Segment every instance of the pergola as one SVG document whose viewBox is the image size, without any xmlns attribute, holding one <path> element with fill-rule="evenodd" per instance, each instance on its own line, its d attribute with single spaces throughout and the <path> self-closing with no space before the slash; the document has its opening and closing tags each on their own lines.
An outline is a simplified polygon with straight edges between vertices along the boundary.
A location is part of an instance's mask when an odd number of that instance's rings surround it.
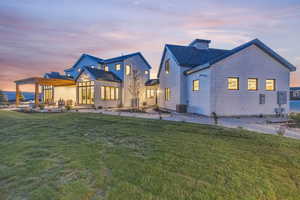
<svg viewBox="0 0 300 200">
<path fill-rule="evenodd" d="M 37 77 L 33 77 L 24 79 L 21 80 L 17 80 L 15 81 L 16 85 L 16 106 L 19 106 L 20 100 L 19 101 L 20 94 L 20 90 L 19 86 L 22 85 L 31 84 L 35 85 L 35 105 L 39 105 L 39 86 L 66 86 L 75 85 L 76 83 L 74 80 L 64 79 L 47 78 Z"/>
</svg>

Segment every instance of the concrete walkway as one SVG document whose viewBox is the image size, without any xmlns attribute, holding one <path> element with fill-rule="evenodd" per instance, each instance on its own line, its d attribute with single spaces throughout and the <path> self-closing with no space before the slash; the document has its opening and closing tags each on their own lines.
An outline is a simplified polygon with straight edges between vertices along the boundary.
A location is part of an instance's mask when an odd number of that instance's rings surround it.
<svg viewBox="0 0 300 200">
<path fill-rule="evenodd" d="M 270 118 L 246 117 L 242 117 L 238 118 L 232 117 L 226 117 L 218 119 L 218 125 L 225 127 L 232 128 L 242 128 L 246 130 L 263 133 L 268 134 L 272 134 L 277 135 L 278 130 L 280 127 L 280 123 L 266 123 L 269 121 L 280 121 L 281 119 L 269 117 Z M 164 113 L 160 115 L 162 120 L 177 121 L 211 125 L 215 125 L 213 119 L 208 117 L 191 114 L 168 113 Z M 151 119 L 160 119 L 159 114 L 154 112 L 141 113 L 119 112 L 112 110 L 100 110 L 86 109 L 82 109 L 77 111 L 80 112 L 99 113 L 111 115 L 133 117 Z M 291 138 L 300 139 L 300 129 L 293 129 L 285 128 L 285 136 Z"/>
</svg>

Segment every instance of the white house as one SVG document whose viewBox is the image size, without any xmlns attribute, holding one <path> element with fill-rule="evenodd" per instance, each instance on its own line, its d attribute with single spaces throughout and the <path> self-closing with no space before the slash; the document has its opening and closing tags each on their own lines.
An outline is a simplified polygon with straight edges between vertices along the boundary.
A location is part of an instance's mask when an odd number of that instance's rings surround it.
<svg viewBox="0 0 300 200">
<path fill-rule="evenodd" d="M 151 82 L 150 75 L 150 71 L 151 67 L 141 53 L 135 53 L 131 54 L 109 59 L 103 59 L 92 56 L 91 55 L 83 54 L 71 68 L 65 70 L 65 75 L 61 75 L 57 72 L 46 73 L 44 78 L 55 79 L 66 79 L 75 80 L 75 84 L 66 86 L 43 86 L 43 102 L 46 104 L 58 104 L 59 101 L 70 102 L 74 105 L 81 106 L 110 107 L 130 107 L 134 104 L 145 105 L 150 105 L 155 104 L 155 100 L 153 103 L 153 98 L 147 95 L 148 87 L 150 91 L 154 84 L 148 84 Z"/>
<path fill-rule="evenodd" d="M 297 70 L 294 66 L 257 39 L 253 40 L 231 50 L 216 49 L 208 47 L 211 41 L 206 40 L 197 39 L 187 46 L 171 45 L 165 45 L 158 74 L 160 95 L 158 101 L 159 106 L 166 109 L 182 111 L 187 110 L 187 112 L 200 114 L 209 116 L 215 113 L 220 116 L 255 115 L 272 115 L 280 111 L 285 113 L 289 113 L 289 98 L 290 72 Z"/>
</svg>

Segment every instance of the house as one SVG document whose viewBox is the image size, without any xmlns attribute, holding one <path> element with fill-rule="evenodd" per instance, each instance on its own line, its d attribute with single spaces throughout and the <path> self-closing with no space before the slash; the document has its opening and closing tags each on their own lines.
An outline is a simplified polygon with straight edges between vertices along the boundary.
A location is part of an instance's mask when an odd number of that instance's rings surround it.
<svg viewBox="0 0 300 200">
<path fill-rule="evenodd" d="M 74 84 L 54 86 L 43 86 L 43 101 L 47 104 L 56 104 L 60 101 L 68 102 L 78 106 L 93 106 L 97 108 L 129 107 L 139 105 L 151 105 L 156 103 L 153 100 L 152 92 L 147 97 L 147 88 L 152 89 L 154 83 L 147 86 L 151 82 L 156 82 L 150 79 L 150 71 L 151 67 L 141 53 L 135 53 L 108 59 L 102 59 L 84 53 L 71 68 L 65 70 L 65 75 L 62 75 L 57 72 L 46 73 L 44 76 L 45 79 L 62 80 L 73 80 Z M 157 91 L 153 91 L 156 95 Z"/>
<path fill-rule="evenodd" d="M 300 100 L 300 87 L 291 87 L 290 90 L 290 99 L 293 100 Z"/>
<path fill-rule="evenodd" d="M 290 72 L 295 71 L 295 67 L 259 40 L 256 39 L 230 50 L 210 48 L 211 40 L 196 39 L 187 46 L 173 45 L 167 44 L 164 49 L 158 73 L 160 95 L 158 99 L 158 105 L 162 108 L 210 116 L 215 113 L 219 116 L 261 115 L 272 115 L 279 112 L 289 113 L 289 100 L 288 96 L 290 81 Z"/>
</svg>

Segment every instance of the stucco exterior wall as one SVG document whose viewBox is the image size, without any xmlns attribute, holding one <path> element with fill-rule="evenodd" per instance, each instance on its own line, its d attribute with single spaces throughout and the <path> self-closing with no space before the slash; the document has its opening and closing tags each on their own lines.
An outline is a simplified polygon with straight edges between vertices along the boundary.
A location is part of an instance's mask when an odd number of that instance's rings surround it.
<svg viewBox="0 0 300 200">
<path fill-rule="evenodd" d="M 73 104 L 77 103 L 76 102 L 76 86 L 62 86 L 58 87 L 54 87 L 54 101 L 57 105 L 57 103 L 59 99 L 63 99 L 64 101 L 71 100 L 73 101 Z"/>
<path fill-rule="evenodd" d="M 187 89 L 183 87 L 181 83 L 183 74 L 182 73 L 183 69 L 177 63 L 174 57 L 167 48 L 163 61 L 163 65 L 160 72 L 159 77 L 160 81 L 158 102 L 159 106 L 160 107 L 172 110 L 176 110 L 176 106 L 177 104 L 181 104 L 181 102 L 184 97 L 181 97 L 181 91 L 183 91 Z M 171 97 L 169 101 L 165 101 L 165 88 L 170 88 Z M 165 68 L 165 61 L 169 59 L 170 61 L 170 70 L 168 74 L 166 73 Z"/>
<path fill-rule="evenodd" d="M 188 108 L 188 112 L 193 113 L 195 113 L 203 115 L 210 115 L 211 113 L 211 101 L 210 97 L 211 91 L 210 93 L 211 85 L 211 69 L 207 69 L 192 74 L 188 76 L 187 77 L 187 90 Z M 199 80 L 200 90 L 196 91 L 193 91 L 193 80 Z"/>
<path fill-rule="evenodd" d="M 258 115 L 262 114 L 267 115 L 275 114 L 274 109 L 278 107 L 277 102 L 277 91 L 285 91 L 289 92 L 290 73 L 288 69 L 267 54 L 255 45 L 249 47 L 215 64 L 212 67 L 213 74 L 212 79 L 212 105 L 211 109 L 221 116 L 246 115 Z M 240 90 L 228 90 L 227 77 L 239 77 L 240 86 Z M 276 91 L 265 91 L 265 79 L 276 79 Z M 258 91 L 248 91 L 248 78 L 258 78 Z M 265 104 L 259 104 L 259 94 L 265 94 L 266 100 Z M 289 111 L 289 104 L 288 104 L 283 106 L 288 114 Z"/>
<path fill-rule="evenodd" d="M 116 82 L 99 81 L 95 81 L 94 94 L 94 103 L 96 108 L 100 107 L 107 108 L 119 107 L 121 105 L 122 89 L 121 84 Z M 101 86 L 109 86 L 118 87 L 119 89 L 119 95 L 120 99 L 118 100 L 101 100 Z"/>
<path fill-rule="evenodd" d="M 141 107 L 144 101 L 145 101 L 145 97 L 144 95 L 145 91 L 145 87 L 144 85 L 147 80 L 149 80 L 150 76 L 150 70 L 148 66 L 140 56 L 136 55 L 125 60 L 123 65 L 125 70 L 125 65 L 131 65 L 131 69 L 134 70 L 138 70 L 139 72 L 140 77 L 138 83 L 139 81 L 139 89 L 140 87 L 139 94 L 139 101 Z M 132 71 L 131 74 L 127 76 L 124 72 L 123 82 L 123 86 L 122 103 L 124 107 L 130 107 L 132 102 L 132 98 L 133 98 L 132 94 L 130 91 L 130 86 L 132 83 Z M 145 70 L 148 70 L 149 74 L 145 74 Z"/>
</svg>

